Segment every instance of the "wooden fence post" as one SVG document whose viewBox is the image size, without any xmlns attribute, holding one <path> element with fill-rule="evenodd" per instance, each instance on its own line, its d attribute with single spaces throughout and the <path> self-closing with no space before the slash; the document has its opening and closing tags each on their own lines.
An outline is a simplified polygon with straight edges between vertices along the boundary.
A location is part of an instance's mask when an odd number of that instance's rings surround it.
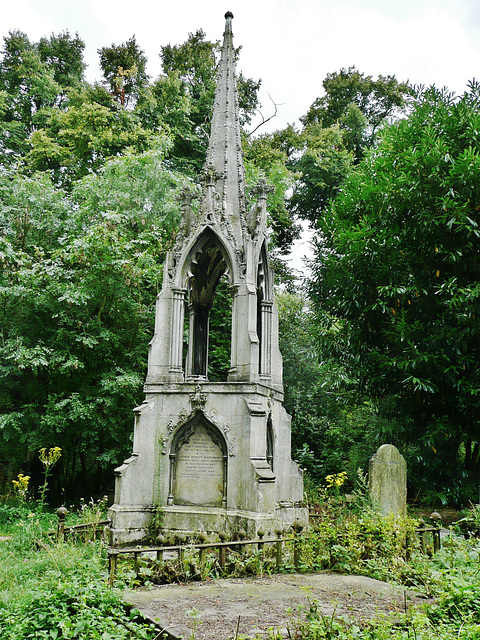
<svg viewBox="0 0 480 640">
<path fill-rule="evenodd" d="M 114 552 L 109 552 L 109 585 L 112 586 L 116 575 L 117 567 L 117 561 L 118 555 Z"/>
<path fill-rule="evenodd" d="M 63 542 L 65 537 L 65 521 L 68 511 L 64 506 L 60 506 L 62 507 L 58 508 L 56 514 L 58 518 L 57 535 L 57 542 Z"/>
<path fill-rule="evenodd" d="M 280 568 L 282 564 L 283 557 L 283 541 L 282 537 L 283 535 L 283 531 L 279 528 L 276 532 L 277 539 L 276 546 L 276 567 L 277 571 L 280 571 Z"/>
<path fill-rule="evenodd" d="M 199 558 L 200 564 L 200 570 L 201 578 L 203 579 L 205 578 L 206 558 L 206 549 L 204 548 L 200 548 Z"/>
<path fill-rule="evenodd" d="M 263 530 L 258 530 L 257 535 L 260 540 L 257 544 L 258 554 L 258 565 L 257 570 L 261 577 L 263 573 L 264 551 L 264 543 L 260 541 L 262 540 L 265 534 Z"/>
<path fill-rule="evenodd" d="M 219 546 L 219 564 L 221 569 L 224 570 L 225 568 L 226 553 L 226 549 L 224 545 L 223 544 L 225 542 L 226 538 L 226 534 L 220 531 L 218 535 L 222 544 Z"/>
</svg>

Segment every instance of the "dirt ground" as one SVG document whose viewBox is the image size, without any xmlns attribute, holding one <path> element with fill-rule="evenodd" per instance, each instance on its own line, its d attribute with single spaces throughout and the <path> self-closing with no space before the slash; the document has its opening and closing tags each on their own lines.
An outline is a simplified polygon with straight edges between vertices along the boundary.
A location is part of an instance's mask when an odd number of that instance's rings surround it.
<svg viewBox="0 0 480 640">
<path fill-rule="evenodd" d="M 299 618 L 299 607 L 308 608 L 310 602 L 315 602 L 322 613 L 326 615 L 346 616 L 353 621 L 361 622 L 382 614 L 393 614 L 426 602 L 424 598 L 402 588 L 361 576 L 348 576 L 322 573 L 309 574 L 278 575 L 260 578 L 244 579 L 223 579 L 207 582 L 164 586 L 125 592 L 124 599 L 147 617 L 161 624 L 169 633 L 171 638 L 178 638 L 202 640 L 229 640 L 238 636 L 266 638 L 269 629 L 279 630 L 284 638 L 295 637 L 296 622 Z"/>
</svg>

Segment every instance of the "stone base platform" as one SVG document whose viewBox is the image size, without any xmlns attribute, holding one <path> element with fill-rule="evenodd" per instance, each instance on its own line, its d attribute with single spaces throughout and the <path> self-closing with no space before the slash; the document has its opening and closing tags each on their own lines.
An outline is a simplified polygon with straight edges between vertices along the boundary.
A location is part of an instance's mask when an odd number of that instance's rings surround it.
<svg viewBox="0 0 480 640">
<path fill-rule="evenodd" d="M 305 507 L 289 503 L 280 505 L 273 513 L 258 513 L 249 511 L 195 506 L 168 506 L 160 508 L 137 506 L 123 506 L 115 505 L 108 511 L 111 522 L 110 541 L 111 546 L 122 546 L 134 544 L 141 544 L 161 531 L 165 535 L 180 535 L 195 536 L 201 532 L 213 537 L 223 531 L 229 538 L 238 531 L 243 530 L 248 538 L 256 537 L 258 530 L 263 531 L 266 536 L 275 535 L 277 531 L 286 531 L 296 522 L 303 527 L 308 524 L 308 512 Z"/>
</svg>

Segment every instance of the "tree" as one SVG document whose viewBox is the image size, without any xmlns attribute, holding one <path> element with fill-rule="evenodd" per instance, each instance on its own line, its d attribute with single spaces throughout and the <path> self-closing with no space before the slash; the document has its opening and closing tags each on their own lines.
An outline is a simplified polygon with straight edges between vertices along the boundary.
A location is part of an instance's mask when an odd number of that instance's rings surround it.
<svg viewBox="0 0 480 640">
<path fill-rule="evenodd" d="M 84 42 L 79 37 L 78 32 L 73 39 L 67 30 L 59 34 L 53 34 L 48 38 L 45 37 L 41 38 L 37 45 L 40 58 L 47 68 L 53 70 L 53 75 L 55 82 L 65 90 L 71 87 L 82 83 L 84 79 L 84 73 L 86 66 L 83 60 L 83 53 L 85 46 Z"/>
<path fill-rule="evenodd" d="M 5 165 L 16 164 L 29 148 L 29 135 L 41 124 L 43 108 L 54 105 L 61 90 L 54 78 L 54 71 L 43 62 L 35 44 L 30 42 L 26 34 L 19 31 L 13 31 L 5 38 L 0 66 L 0 157 Z"/>
<path fill-rule="evenodd" d="M 362 378 L 362 389 L 372 397 L 390 405 L 390 414 L 402 416 L 402 430 L 387 434 L 393 442 L 407 447 L 411 475 L 417 488 L 436 490 L 440 498 L 461 501 L 468 497 L 468 479 L 477 486 L 480 475 L 480 370 L 479 363 L 480 309 L 480 216 L 480 142 L 477 133 L 480 129 L 480 85 L 474 82 L 460 99 L 434 88 L 417 92 L 410 116 L 385 129 L 377 146 L 349 176 L 322 222 L 323 242 L 319 242 L 311 289 L 318 312 L 323 310 L 343 324 L 349 340 L 348 358 Z"/>
<path fill-rule="evenodd" d="M 300 119 L 304 128 L 294 136 L 291 127 L 283 140 L 290 146 L 290 168 L 298 174 L 290 205 L 297 216 L 309 221 L 313 227 L 317 226 L 330 200 L 335 197 L 353 165 L 359 162 L 366 150 L 372 146 L 381 127 L 391 121 L 401 113 L 410 90 L 406 83 L 399 83 L 394 76 L 380 76 L 376 81 L 351 67 L 334 73 L 329 73 L 323 82 L 325 95 L 316 99 L 305 116 Z"/>
<path fill-rule="evenodd" d="M 312 124 L 317 123 L 326 128 L 338 124 L 349 132 L 347 139 L 349 143 L 348 149 L 355 152 L 356 159 L 362 158 L 363 150 L 372 145 L 376 135 L 381 126 L 400 114 L 405 104 L 405 100 L 410 91 L 408 84 L 404 82 L 398 82 L 394 76 L 380 76 L 375 80 L 370 76 L 366 76 L 353 67 L 343 68 L 338 72 L 328 73 L 323 83 L 325 94 L 314 101 L 306 115 L 301 120 L 305 127 Z"/>
<path fill-rule="evenodd" d="M 149 341 L 153 331 L 155 299 L 160 286 L 163 260 L 178 222 L 178 211 L 174 196 L 184 179 L 164 168 L 162 149 L 138 154 L 131 153 L 108 161 L 103 171 L 78 181 L 70 198 L 54 187 L 46 175 L 22 176 L 0 176 L 1 197 L 0 288 L 1 313 L 0 378 L 0 457 L 22 464 L 28 453 L 43 447 L 60 446 L 62 450 L 63 486 L 90 492 L 110 483 L 112 467 L 128 453 L 132 408 L 140 401 Z"/>
<path fill-rule="evenodd" d="M 349 372 L 339 356 L 345 348 L 341 334 L 335 324 L 330 325 L 317 316 L 308 301 L 298 293 L 283 292 L 277 295 L 280 347 L 284 360 L 284 406 L 292 418 L 292 445 L 293 455 L 316 482 L 323 483 L 327 474 L 347 472 L 350 488 L 355 485 L 358 468 L 365 469 L 372 452 L 380 445 L 377 439 L 382 422 L 381 416 L 376 412 L 374 404 L 359 395 L 356 377 Z"/>
<path fill-rule="evenodd" d="M 297 216 L 310 222 L 315 228 L 331 199 L 335 197 L 353 164 L 354 156 L 344 145 L 344 136 L 339 126 L 335 125 L 324 129 L 318 124 L 311 124 L 306 127 L 300 137 L 302 152 L 291 164 L 298 176 L 293 189 L 290 205 Z"/>
<path fill-rule="evenodd" d="M 30 138 L 31 147 L 25 159 L 26 164 L 30 171 L 51 171 L 56 182 L 63 187 L 70 188 L 75 181 L 91 172 L 99 171 L 108 159 L 131 149 L 141 152 L 155 145 L 155 137 L 152 132 L 143 128 L 136 113 L 125 109 L 102 87 L 86 85 L 69 91 L 68 101 L 63 108 L 52 108 L 45 112 L 45 122 L 43 127 L 33 132 Z"/>
<path fill-rule="evenodd" d="M 143 89 L 148 83 L 148 77 L 146 70 L 147 58 L 136 42 L 135 35 L 120 45 L 113 44 L 109 47 L 103 47 L 98 50 L 100 58 L 100 64 L 105 80 L 106 85 L 109 89 L 112 96 L 124 107 L 136 102 Z"/>
</svg>

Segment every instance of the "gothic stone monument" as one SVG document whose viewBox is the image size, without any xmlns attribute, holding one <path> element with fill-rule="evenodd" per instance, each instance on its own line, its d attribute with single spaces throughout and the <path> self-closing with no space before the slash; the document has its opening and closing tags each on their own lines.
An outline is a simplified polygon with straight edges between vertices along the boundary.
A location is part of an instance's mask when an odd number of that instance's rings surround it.
<svg viewBox="0 0 480 640">
<path fill-rule="evenodd" d="M 406 461 L 395 446 L 388 444 L 383 444 L 370 460 L 369 467 L 369 488 L 370 496 L 374 506 L 384 515 L 394 514 L 402 517 L 406 517 L 407 478 Z"/>
<path fill-rule="evenodd" d="M 282 361 L 278 346 L 277 316 L 267 242 L 266 201 L 269 188 L 263 180 L 256 187 L 256 203 L 246 205 L 245 176 L 241 146 L 231 22 L 233 14 L 227 13 L 208 151 L 203 173 L 203 188 L 198 214 L 193 211 L 191 194 L 186 190 L 183 195 L 182 220 L 175 246 L 166 258 L 162 290 L 157 299 L 155 333 L 150 345 L 144 403 L 135 410 L 133 455 L 116 470 L 115 504 L 110 508 L 112 544 L 139 542 L 147 536 L 153 513 L 160 511 L 164 531 L 208 532 L 244 530 L 251 536 L 260 528 L 266 533 L 289 526 L 296 520 L 305 525 L 307 514 L 303 504 L 303 480 L 301 471 L 291 457 L 290 417 L 283 408 Z M 209 314 L 219 281 L 226 275 L 233 298 L 230 371 L 225 382 L 208 381 Z M 189 326 L 185 363 L 182 355 L 185 317 Z"/>
</svg>

